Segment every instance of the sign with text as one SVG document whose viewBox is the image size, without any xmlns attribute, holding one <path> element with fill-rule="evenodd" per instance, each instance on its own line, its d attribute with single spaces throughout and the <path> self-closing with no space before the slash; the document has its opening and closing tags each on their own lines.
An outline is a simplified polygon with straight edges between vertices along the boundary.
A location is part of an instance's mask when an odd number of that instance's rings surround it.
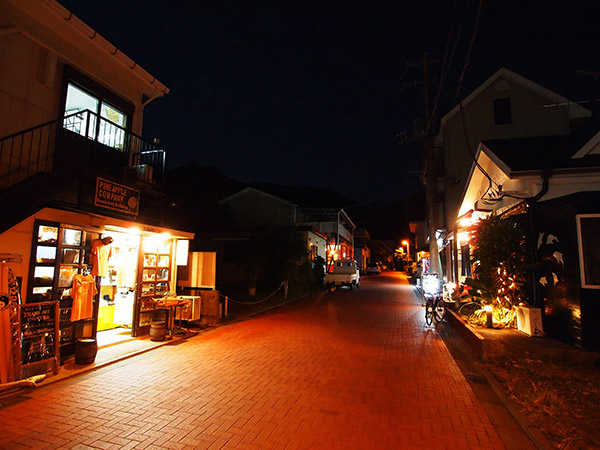
<svg viewBox="0 0 600 450">
<path fill-rule="evenodd" d="M 58 302 L 55 301 L 51 302 L 47 302 L 27 304 L 21 306 L 21 363 L 25 365 L 46 360 L 55 360 L 58 356 Z"/>
<path fill-rule="evenodd" d="M 133 215 L 138 215 L 140 191 L 99 177 L 97 179 L 94 203 L 96 206 Z"/>
</svg>

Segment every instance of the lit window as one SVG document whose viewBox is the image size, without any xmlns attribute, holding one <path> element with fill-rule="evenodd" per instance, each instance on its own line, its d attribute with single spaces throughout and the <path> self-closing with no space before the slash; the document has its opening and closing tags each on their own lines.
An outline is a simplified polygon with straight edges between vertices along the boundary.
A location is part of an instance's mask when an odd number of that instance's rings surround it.
<svg viewBox="0 0 600 450">
<path fill-rule="evenodd" d="M 121 150 L 124 148 L 125 136 L 125 131 L 127 124 L 127 115 L 115 107 L 101 100 L 95 96 L 74 85 L 69 83 L 67 89 L 67 93 L 65 107 L 65 117 L 63 125 L 66 129 L 91 139 L 96 139 L 101 143 L 110 147 Z M 96 123 L 98 115 L 100 118 L 99 124 Z M 89 110 L 91 114 L 85 112 Z"/>
<path fill-rule="evenodd" d="M 93 139 L 95 135 L 96 121 L 96 116 L 83 113 L 81 114 L 75 114 L 88 110 L 93 113 L 97 113 L 99 104 L 99 100 L 70 83 L 68 86 L 65 109 L 64 128 L 79 134 Z"/>
</svg>

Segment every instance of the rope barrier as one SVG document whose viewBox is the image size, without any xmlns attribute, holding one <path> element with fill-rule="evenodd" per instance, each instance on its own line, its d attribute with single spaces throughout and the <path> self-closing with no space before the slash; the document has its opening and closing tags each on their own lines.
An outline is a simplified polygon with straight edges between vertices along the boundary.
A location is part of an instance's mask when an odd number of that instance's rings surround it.
<svg viewBox="0 0 600 450">
<path fill-rule="evenodd" d="M 284 294 L 284 299 L 287 298 L 288 287 L 288 283 L 287 281 L 283 281 L 274 292 L 265 298 L 261 300 L 252 302 L 245 302 L 233 300 L 232 298 L 228 297 L 227 297 L 229 301 L 240 304 L 250 305 L 257 304 L 264 302 L 274 296 L 283 286 Z M 219 294 L 223 297 L 226 297 L 222 294 Z"/>
</svg>

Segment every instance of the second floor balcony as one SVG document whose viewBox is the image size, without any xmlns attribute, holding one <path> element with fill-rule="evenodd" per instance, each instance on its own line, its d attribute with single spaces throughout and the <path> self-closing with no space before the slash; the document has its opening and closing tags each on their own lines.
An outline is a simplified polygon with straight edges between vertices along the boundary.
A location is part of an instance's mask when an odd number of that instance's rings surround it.
<svg viewBox="0 0 600 450">
<path fill-rule="evenodd" d="M 117 177 L 135 179 L 148 184 L 162 184 L 165 167 L 165 151 L 157 147 L 154 143 L 135 134 L 123 127 L 89 110 L 84 110 L 69 114 L 62 118 L 42 124 L 0 139 L 0 188 L 8 187 L 41 172 L 54 172 L 64 169 L 86 168 Z"/>
</svg>

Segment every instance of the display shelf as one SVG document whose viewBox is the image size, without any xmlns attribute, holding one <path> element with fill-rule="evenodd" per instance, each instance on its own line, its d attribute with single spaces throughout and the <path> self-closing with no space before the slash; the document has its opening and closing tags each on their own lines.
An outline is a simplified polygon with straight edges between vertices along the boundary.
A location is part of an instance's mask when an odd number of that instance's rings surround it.
<svg viewBox="0 0 600 450">
<path fill-rule="evenodd" d="M 29 280 L 28 285 L 27 302 L 36 303 L 45 302 L 54 300 L 55 294 L 55 284 L 56 264 L 59 242 L 59 224 L 55 223 L 45 223 L 37 222 L 35 226 L 32 245 L 31 258 L 35 263 L 31 265 Z"/>
<path fill-rule="evenodd" d="M 154 317 L 156 309 L 156 299 L 164 296 L 169 291 L 171 271 L 172 253 L 172 244 L 170 240 L 162 241 L 150 238 L 142 240 L 142 253 L 140 257 L 140 270 L 138 274 L 139 295 L 136 318 L 138 329 L 149 327 Z"/>
<path fill-rule="evenodd" d="M 31 260 L 35 263 L 31 265 L 27 293 L 27 304 L 34 304 L 42 302 L 57 301 L 60 355 L 62 360 L 72 354 L 74 350 L 75 331 L 71 318 L 72 303 L 71 292 L 73 278 L 89 267 L 89 253 L 92 239 L 97 237 L 97 233 L 87 232 L 82 229 L 53 222 L 36 221 L 34 225 Z"/>
</svg>

